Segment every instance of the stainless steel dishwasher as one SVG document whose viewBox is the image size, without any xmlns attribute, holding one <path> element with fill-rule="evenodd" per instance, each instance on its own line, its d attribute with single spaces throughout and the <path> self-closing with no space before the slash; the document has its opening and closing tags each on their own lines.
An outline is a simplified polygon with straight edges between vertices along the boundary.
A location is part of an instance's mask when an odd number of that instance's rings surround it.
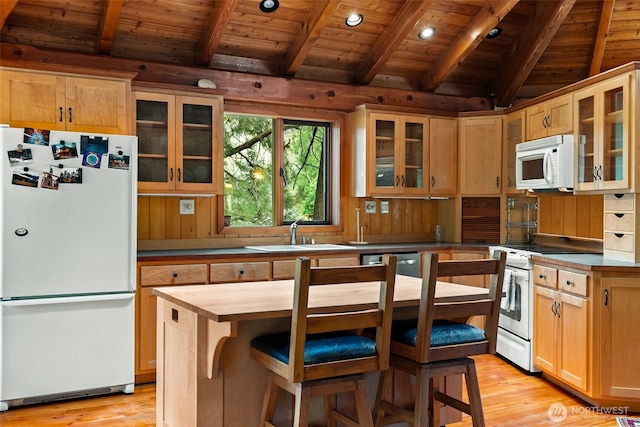
<svg viewBox="0 0 640 427">
<path fill-rule="evenodd" d="M 396 270 L 397 274 L 415 277 L 420 277 L 420 258 L 417 252 L 411 253 L 400 253 L 394 254 L 397 258 L 397 268 Z M 367 265 L 376 264 L 381 262 L 383 254 L 361 255 L 361 265 Z"/>
</svg>

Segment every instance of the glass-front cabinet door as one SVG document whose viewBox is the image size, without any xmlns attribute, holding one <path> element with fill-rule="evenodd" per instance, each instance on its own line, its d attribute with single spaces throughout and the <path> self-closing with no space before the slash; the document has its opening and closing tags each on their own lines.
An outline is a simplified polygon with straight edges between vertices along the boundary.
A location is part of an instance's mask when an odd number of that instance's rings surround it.
<svg viewBox="0 0 640 427">
<path fill-rule="evenodd" d="M 371 131 L 374 141 L 374 148 L 372 152 L 374 155 L 374 166 L 370 170 L 373 175 L 372 186 L 372 193 L 381 194 L 389 194 L 396 193 L 399 182 L 399 176 L 396 169 L 398 121 L 396 116 L 383 114 L 371 114 L 370 126 L 372 127 Z"/>
<path fill-rule="evenodd" d="M 578 163 L 576 188 L 583 191 L 612 189 L 619 190 L 629 189 L 629 98 L 630 76 L 626 74 L 575 94 L 577 121 L 577 137 Z"/>
<path fill-rule="evenodd" d="M 400 177 L 400 184 L 405 194 L 423 194 L 428 191 L 428 187 L 423 180 L 429 177 L 429 172 L 425 170 L 425 165 L 428 164 L 426 155 L 428 150 L 426 143 L 428 140 L 428 119 L 424 119 L 416 117 L 404 117 L 402 120 L 403 138 L 401 142 L 403 151 L 403 170 Z"/>
<path fill-rule="evenodd" d="M 154 191 L 169 191 L 175 188 L 174 182 L 170 177 L 176 173 L 174 169 L 175 145 L 174 131 L 175 127 L 175 97 L 170 95 L 150 93 L 135 93 L 136 119 L 136 134 L 138 138 L 138 187 L 139 191 L 149 190 Z"/>
<path fill-rule="evenodd" d="M 216 177 L 216 173 L 221 171 L 222 151 L 222 104 L 218 98 L 191 97 L 166 94 L 136 92 L 136 133 L 138 137 L 139 153 L 138 190 L 143 193 L 178 193 L 191 192 L 213 194 L 221 192 L 221 178 Z"/>
<path fill-rule="evenodd" d="M 369 122 L 373 157 L 373 166 L 369 172 L 373 174 L 371 195 L 400 194 L 417 194 L 422 195 L 428 192 L 428 186 L 424 186 L 424 177 L 429 175 L 424 170 L 427 158 L 428 146 L 428 118 L 377 113 L 371 113 Z"/>
</svg>

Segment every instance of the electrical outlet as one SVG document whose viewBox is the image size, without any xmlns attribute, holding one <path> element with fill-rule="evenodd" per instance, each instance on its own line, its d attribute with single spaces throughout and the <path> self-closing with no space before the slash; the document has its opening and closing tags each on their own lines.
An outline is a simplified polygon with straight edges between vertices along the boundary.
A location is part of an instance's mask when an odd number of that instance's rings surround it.
<svg viewBox="0 0 640 427">
<path fill-rule="evenodd" d="M 380 201 L 380 210 L 381 214 L 388 214 L 389 212 L 389 201 Z"/>
<path fill-rule="evenodd" d="M 180 200 L 180 213 L 181 215 L 186 214 L 194 214 L 195 212 L 195 207 L 194 200 Z"/>
<path fill-rule="evenodd" d="M 376 201 L 366 201 L 365 204 L 365 213 L 376 213 Z"/>
</svg>

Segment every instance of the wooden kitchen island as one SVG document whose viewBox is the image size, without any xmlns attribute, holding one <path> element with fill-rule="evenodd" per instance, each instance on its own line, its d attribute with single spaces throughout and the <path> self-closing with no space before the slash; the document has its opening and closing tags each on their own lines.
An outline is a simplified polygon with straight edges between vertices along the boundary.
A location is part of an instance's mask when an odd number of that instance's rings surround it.
<svg viewBox="0 0 640 427">
<path fill-rule="evenodd" d="M 153 293 L 158 296 L 157 329 L 157 426 L 202 426 L 241 427 L 257 425 L 268 371 L 249 357 L 250 340 L 261 334 L 289 330 L 292 310 L 294 280 L 251 282 L 154 288 Z M 378 283 L 359 283 L 321 286 L 313 288 L 310 297 L 310 307 L 375 307 L 378 300 Z M 394 315 L 416 311 L 419 304 L 422 279 L 397 275 L 394 296 Z M 489 289 L 470 286 L 439 282 L 435 300 L 475 301 L 486 297 Z M 378 375 L 370 375 L 370 399 L 374 396 Z M 458 376 L 448 387 L 462 387 Z M 321 404 L 311 410 L 321 415 Z"/>
</svg>

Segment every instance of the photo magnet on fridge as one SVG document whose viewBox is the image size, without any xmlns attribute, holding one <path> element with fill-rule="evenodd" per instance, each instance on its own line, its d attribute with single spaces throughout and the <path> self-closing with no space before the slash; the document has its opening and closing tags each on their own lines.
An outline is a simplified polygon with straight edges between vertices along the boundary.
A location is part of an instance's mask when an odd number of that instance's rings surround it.
<svg viewBox="0 0 640 427">
<path fill-rule="evenodd" d="M 20 170 L 15 170 L 12 175 L 12 184 L 17 185 L 38 188 L 39 174 L 28 171 Z"/>
<path fill-rule="evenodd" d="M 89 152 L 95 153 L 100 155 L 108 153 L 108 143 L 109 139 L 99 136 L 91 137 L 87 135 L 82 135 L 80 138 L 80 149 L 82 154 Z"/>
<path fill-rule="evenodd" d="M 49 146 L 50 135 L 50 131 L 48 130 L 29 128 L 24 128 L 24 135 L 23 142 L 29 144 Z"/>
<path fill-rule="evenodd" d="M 52 150 L 53 154 L 54 160 L 59 160 L 73 158 L 78 157 L 78 154 L 75 142 L 70 142 L 60 141 L 59 143 L 51 145 Z"/>
<path fill-rule="evenodd" d="M 19 167 L 33 162 L 33 155 L 31 149 L 25 149 L 19 148 L 16 150 L 12 150 L 8 151 L 9 162 L 11 167 Z"/>
<path fill-rule="evenodd" d="M 67 168 L 62 168 L 60 173 L 60 177 L 59 182 L 64 184 L 71 183 L 77 184 L 78 183 L 82 183 L 82 168 L 76 168 L 71 167 Z"/>
<path fill-rule="evenodd" d="M 92 167 L 98 169 L 101 167 L 101 162 L 102 156 L 101 154 L 87 151 L 85 151 L 83 155 L 82 165 L 85 166 Z"/>
<path fill-rule="evenodd" d="M 50 168 L 49 171 L 42 173 L 40 183 L 41 188 L 51 189 L 54 190 L 58 190 L 59 184 L 59 177 L 53 174 L 53 168 Z"/>
<path fill-rule="evenodd" d="M 113 169 L 117 169 L 128 170 L 130 162 L 130 156 L 128 155 L 113 154 L 109 154 L 108 167 Z"/>
</svg>

